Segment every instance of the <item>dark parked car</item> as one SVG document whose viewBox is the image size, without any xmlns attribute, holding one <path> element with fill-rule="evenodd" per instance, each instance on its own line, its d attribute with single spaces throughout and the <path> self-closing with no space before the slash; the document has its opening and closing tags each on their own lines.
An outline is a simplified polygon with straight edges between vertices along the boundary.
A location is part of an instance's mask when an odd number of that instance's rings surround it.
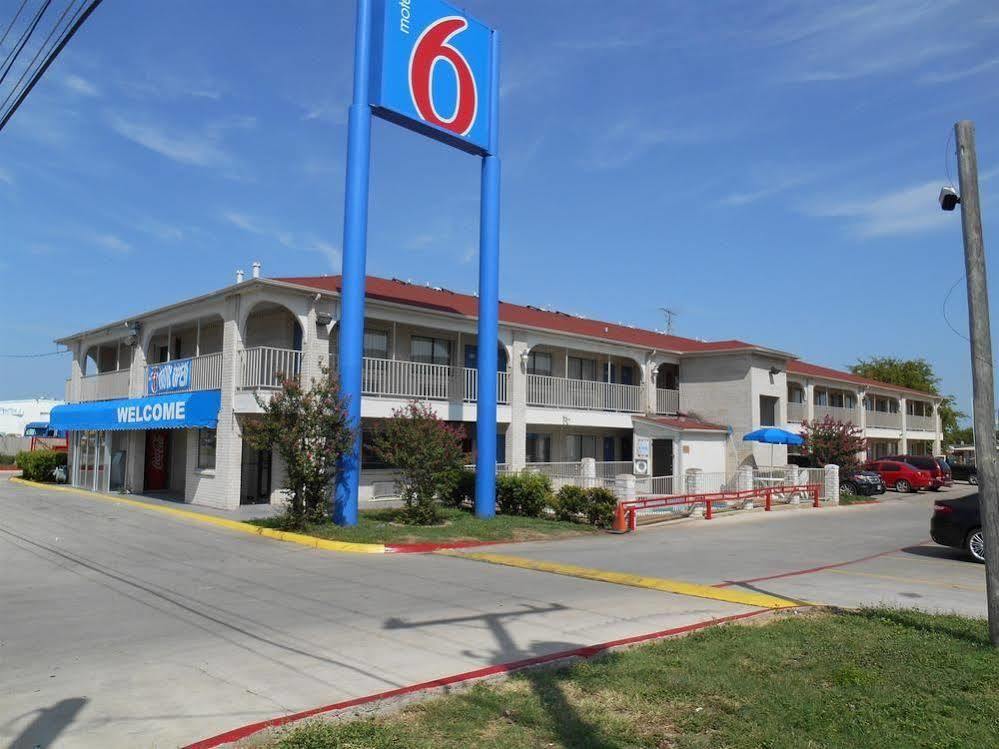
<svg viewBox="0 0 999 749">
<path fill-rule="evenodd" d="M 857 470 L 853 472 L 843 472 L 840 476 L 840 494 L 866 496 L 885 493 L 886 488 L 879 474 L 873 471 L 863 470 Z M 811 468 L 818 467 L 809 455 L 788 455 L 788 463 L 804 468 Z"/>
<path fill-rule="evenodd" d="M 939 500 L 934 504 L 934 512 L 930 525 L 931 536 L 936 543 L 946 546 L 963 549 L 976 561 L 983 562 L 985 558 L 984 539 L 981 524 L 979 497 L 977 493 L 963 498 Z"/>
<path fill-rule="evenodd" d="M 921 470 L 929 472 L 931 476 L 932 482 L 928 488 L 934 491 L 938 491 L 942 487 L 947 486 L 951 486 L 953 482 L 949 469 L 945 472 L 936 458 L 929 456 L 901 455 L 895 456 L 888 456 L 882 460 L 900 461 L 911 465 Z"/>
<path fill-rule="evenodd" d="M 976 465 L 964 463 L 959 463 L 947 460 L 947 463 L 951 471 L 954 480 L 966 481 L 973 485 L 978 485 L 977 470 Z"/>
<path fill-rule="evenodd" d="M 864 468 L 878 473 L 886 486 L 893 488 L 900 492 L 909 492 L 932 488 L 934 484 L 933 478 L 930 471 L 920 469 L 906 462 L 884 459 L 867 463 Z"/>
</svg>

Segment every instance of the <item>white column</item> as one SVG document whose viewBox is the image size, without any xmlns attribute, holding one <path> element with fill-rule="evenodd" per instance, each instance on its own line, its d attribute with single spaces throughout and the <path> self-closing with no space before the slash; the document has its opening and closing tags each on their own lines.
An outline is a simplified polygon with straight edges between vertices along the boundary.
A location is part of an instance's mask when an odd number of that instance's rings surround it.
<svg viewBox="0 0 999 749">
<path fill-rule="evenodd" d="M 619 502 L 624 501 L 634 501 L 636 494 L 636 481 L 634 475 L 630 474 L 620 474 L 615 477 L 615 494 Z"/>
<path fill-rule="evenodd" d="M 907 399 L 903 397 L 898 399 L 901 422 L 901 439 L 899 445 L 899 450 L 900 454 L 904 455 L 908 453 L 907 426 Z"/>
<path fill-rule="evenodd" d="M 526 356 L 529 349 L 527 342 L 515 334 L 509 364 L 510 380 L 508 384 L 508 393 L 511 415 L 511 419 L 507 431 L 507 461 L 513 471 L 522 470 L 526 463 L 527 407 L 527 389 Z"/>
<path fill-rule="evenodd" d="M 738 469 L 736 479 L 736 490 L 740 492 L 744 491 L 748 491 L 754 488 L 754 475 L 752 466 L 744 465 Z M 742 505 L 744 509 L 752 509 L 754 505 L 753 499 L 746 499 Z"/>
<path fill-rule="evenodd" d="M 313 302 L 310 306 L 304 322 L 302 350 L 302 359 L 301 372 L 303 386 L 309 387 L 312 381 L 320 379 L 323 365 L 328 365 L 329 355 L 329 332 L 326 325 L 319 325 L 318 318 L 320 311 L 324 311 L 317 302 Z"/>
<path fill-rule="evenodd" d="M 805 418 L 810 422 L 814 421 L 815 416 L 814 399 L 814 383 L 810 380 L 806 380 L 804 388 L 805 394 Z"/>
<path fill-rule="evenodd" d="M 71 374 L 69 390 L 67 400 L 71 402 L 78 402 L 80 398 L 82 385 L 81 383 L 85 361 L 84 343 L 79 341 L 74 344 L 72 352 Z"/>
<path fill-rule="evenodd" d="M 655 361 L 649 361 L 643 369 L 644 382 L 643 395 L 645 402 L 643 405 L 645 413 L 649 415 L 656 415 L 657 409 L 656 374 L 658 365 Z"/>
<path fill-rule="evenodd" d="M 824 482 L 823 495 L 827 502 L 835 505 L 839 503 L 839 466 L 833 464 L 824 466 L 825 471 Z"/>
<path fill-rule="evenodd" d="M 217 428 L 216 466 L 214 480 L 217 484 L 217 490 L 213 492 L 214 504 L 227 509 L 238 509 L 240 493 L 242 450 L 242 437 L 241 428 L 234 411 L 234 400 L 239 369 L 239 351 L 242 347 L 239 326 L 240 296 L 234 296 L 227 299 L 223 319 L 223 341 L 222 345 L 223 361 L 221 391 L 221 403 Z"/>
<path fill-rule="evenodd" d="M 703 486 L 702 473 L 701 469 L 693 468 L 687 470 L 684 476 L 686 494 L 698 494 L 702 493 Z M 695 504 L 691 506 L 690 517 L 704 517 L 704 505 L 700 504 Z"/>
<path fill-rule="evenodd" d="M 596 486 L 596 462 L 594 458 L 582 458 L 580 471 L 582 487 L 589 488 Z"/>
<path fill-rule="evenodd" d="M 940 403 L 933 403 L 933 420 L 934 428 L 933 451 L 934 456 L 940 456 L 942 453 L 942 427 L 939 408 Z"/>
</svg>

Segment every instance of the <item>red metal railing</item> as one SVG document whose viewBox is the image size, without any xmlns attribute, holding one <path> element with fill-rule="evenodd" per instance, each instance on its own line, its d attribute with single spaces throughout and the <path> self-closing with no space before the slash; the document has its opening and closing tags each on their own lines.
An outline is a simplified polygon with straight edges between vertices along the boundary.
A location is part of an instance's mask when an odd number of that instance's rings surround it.
<svg viewBox="0 0 999 749">
<path fill-rule="evenodd" d="M 815 484 L 806 485 L 768 487 L 739 491 L 726 491 L 713 493 L 647 497 L 618 503 L 614 525 L 614 529 L 621 532 L 637 530 L 637 513 L 642 510 L 655 510 L 671 507 L 701 504 L 705 505 L 705 519 L 713 518 L 713 504 L 721 502 L 736 502 L 762 498 L 765 511 L 771 511 L 775 495 L 803 493 L 811 497 L 813 507 L 820 507 L 821 485 Z"/>
</svg>

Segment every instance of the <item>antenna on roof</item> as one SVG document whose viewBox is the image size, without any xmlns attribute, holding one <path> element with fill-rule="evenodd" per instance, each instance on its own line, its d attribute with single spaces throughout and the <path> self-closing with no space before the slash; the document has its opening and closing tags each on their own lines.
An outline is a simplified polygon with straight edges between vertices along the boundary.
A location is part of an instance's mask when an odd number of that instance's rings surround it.
<svg viewBox="0 0 999 749">
<path fill-rule="evenodd" d="M 666 335 L 673 335 L 673 321 L 674 317 L 678 317 L 679 313 L 670 308 L 662 307 L 660 309 L 666 317 Z"/>
</svg>

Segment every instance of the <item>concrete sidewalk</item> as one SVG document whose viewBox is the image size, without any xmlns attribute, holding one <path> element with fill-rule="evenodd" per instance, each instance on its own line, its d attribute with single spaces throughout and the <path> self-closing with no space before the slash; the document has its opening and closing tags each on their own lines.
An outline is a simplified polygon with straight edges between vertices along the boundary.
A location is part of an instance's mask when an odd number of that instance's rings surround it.
<svg viewBox="0 0 999 749">
<path fill-rule="evenodd" d="M 4 666 L 0 673 L 0 702 L 4 707 L 0 744 L 18 747 L 172 747 L 258 720 L 468 670 L 749 611 L 747 606 L 430 555 L 368 556 L 333 554 L 193 523 L 133 507 L 0 482 L 0 613 Z"/>
</svg>

